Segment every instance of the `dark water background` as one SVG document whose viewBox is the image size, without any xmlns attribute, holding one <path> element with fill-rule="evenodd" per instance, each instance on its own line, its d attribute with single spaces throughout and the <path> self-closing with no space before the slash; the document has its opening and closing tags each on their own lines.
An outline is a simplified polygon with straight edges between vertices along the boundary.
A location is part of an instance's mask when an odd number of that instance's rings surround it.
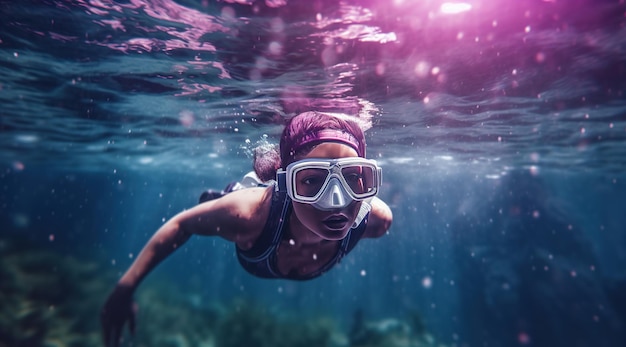
<svg viewBox="0 0 626 347">
<path fill-rule="evenodd" d="M 438 344 L 466 346 L 619 346 L 625 344 L 626 283 L 626 101 L 626 5 L 621 1 L 468 1 L 469 11 L 448 14 L 440 1 L 143 1 L 0 1 L 0 255 L 0 346 L 98 345 L 98 305 L 153 232 L 169 217 L 194 204 L 203 188 L 221 188 L 251 169 L 250 148 L 267 141 L 276 143 L 283 119 L 299 111 L 313 109 L 350 113 L 368 124 L 368 154 L 384 167 L 384 188 L 380 195 L 393 209 L 394 223 L 388 235 L 378 240 L 365 240 L 336 268 L 317 280 L 301 283 L 255 279 L 243 271 L 236 262 L 233 246 L 217 238 L 195 238 L 158 268 L 139 290 L 140 312 L 138 345 L 199 345 L 203 331 L 212 331 L 237 299 L 260 307 L 266 316 L 308 321 L 322 317 L 345 336 L 359 310 L 370 322 L 391 318 L 406 322 L 417 316 Z M 225 347 L 227 330 L 218 328 L 216 335 Z"/>
</svg>

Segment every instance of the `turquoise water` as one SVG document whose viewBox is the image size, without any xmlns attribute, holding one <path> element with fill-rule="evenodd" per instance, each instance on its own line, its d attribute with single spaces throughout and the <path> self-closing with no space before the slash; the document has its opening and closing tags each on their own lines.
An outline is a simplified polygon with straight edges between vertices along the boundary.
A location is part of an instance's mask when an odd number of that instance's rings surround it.
<svg viewBox="0 0 626 347">
<path fill-rule="evenodd" d="M 623 345 L 626 316 L 626 218 L 623 212 L 626 193 L 626 15 L 622 1 L 415 1 L 140 1 L 126 1 L 0 1 L 0 226 L 0 290 L 0 346 L 94 345 L 98 344 L 98 311 L 108 292 L 153 232 L 169 217 L 195 204 L 204 188 L 220 189 L 251 169 L 251 149 L 266 142 L 277 143 L 284 118 L 308 109 L 349 113 L 367 126 L 368 157 L 378 160 L 384 171 L 384 186 L 379 196 L 391 206 L 395 223 L 384 238 L 363 241 L 340 265 L 319 279 L 302 283 L 255 279 L 238 266 L 232 245 L 218 238 L 194 238 L 153 273 L 137 294 L 142 313 L 135 343 L 144 345 L 227 344 L 228 322 L 288 320 L 333 327 L 333 346 L 346 346 L 357 310 L 372 324 L 391 319 L 410 330 L 383 330 L 386 341 L 370 340 L 370 345 L 435 344 L 466 346 Z M 248 318 L 231 315 L 235 305 L 258 307 Z"/>
</svg>

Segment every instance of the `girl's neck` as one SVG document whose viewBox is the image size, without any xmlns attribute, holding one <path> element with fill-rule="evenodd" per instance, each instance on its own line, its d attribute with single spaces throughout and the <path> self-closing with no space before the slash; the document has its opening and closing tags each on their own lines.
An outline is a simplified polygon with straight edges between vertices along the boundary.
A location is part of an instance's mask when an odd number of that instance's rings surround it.
<svg viewBox="0 0 626 347">
<path fill-rule="evenodd" d="M 316 234 L 301 223 L 295 215 L 291 214 L 289 218 L 288 227 L 285 234 L 285 238 L 295 245 L 304 246 L 309 246 L 318 245 L 323 242 L 328 240 L 325 239 Z"/>
</svg>

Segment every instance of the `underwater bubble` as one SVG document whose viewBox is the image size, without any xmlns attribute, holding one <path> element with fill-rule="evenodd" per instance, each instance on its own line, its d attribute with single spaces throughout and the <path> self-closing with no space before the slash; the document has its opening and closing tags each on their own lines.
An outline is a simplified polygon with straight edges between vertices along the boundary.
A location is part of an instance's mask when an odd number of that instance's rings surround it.
<svg viewBox="0 0 626 347">
<path fill-rule="evenodd" d="M 530 337 L 527 333 L 523 332 L 520 332 L 518 335 L 518 342 L 521 344 L 529 344 L 530 342 Z"/>
<path fill-rule="evenodd" d="M 30 222 L 30 217 L 26 214 L 20 213 L 16 213 L 13 217 L 13 225 L 19 228 L 24 228 L 29 226 Z"/>
<path fill-rule="evenodd" d="M 537 52 L 535 56 L 535 59 L 537 63 L 543 63 L 545 61 L 546 57 L 545 53 L 541 52 Z"/>
<path fill-rule="evenodd" d="M 22 162 L 18 161 L 14 161 L 12 166 L 15 171 L 23 171 L 25 167 L 25 166 Z"/>
<path fill-rule="evenodd" d="M 203 301 L 201 296 L 197 294 L 191 294 L 188 299 L 189 299 L 189 303 L 190 303 L 192 307 L 197 308 L 201 308 L 202 306 Z"/>
<path fill-rule="evenodd" d="M 432 287 L 432 279 L 429 277 L 427 276 L 422 279 L 422 286 L 427 289 Z"/>
<path fill-rule="evenodd" d="M 227 6 L 222 8 L 220 17 L 224 20 L 234 20 L 236 16 L 236 14 L 235 10 L 231 7 L 230 7 Z"/>
<path fill-rule="evenodd" d="M 274 17 L 270 22 L 271 30 L 276 33 L 278 33 L 283 32 L 285 28 L 285 24 L 281 17 Z"/>
<path fill-rule="evenodd" d="M 186 127 L 190 127 L 194 123 L 195 119 L 193 112 L 188 110 L 184 110 L 179 113 L 179 120 L 182 125 Z"/>
<path fill-rule="evenodd" d="M 31 134 L 23 134 L 15 136 L 16 141 L 18 142 L 25 143 L 34 143 L 39 141 L 39 137 L 35 135 Z"/>
<path fill-rule="evenodd" d="M 427 76 L 430 69 L 430 64 L 424 61 L 419 61 L 416 65 L 414 69 L 414 72 L 416 76 L 423 78 Z"/>
<path fill-rule="evenodd" d="M 380 76 L 384 75 L 385 73 L 385 64 L 381 62 L 379 62 L 376 66 L 375 70 L 377 75 Z"/>
<path fill-rule="evenodd" d="M 139 159 L 139 163 L 145 165 L 152 163 L 155 160 L 151 157 L 143 157 Z"/>
<path fill-rule="evenodd" d="M 273 55 L 278 55 L 282 54 L 283 49 L 283 45 L 280 42 L 274 41 L 270 43 L 268 47 L 269 53 Z"/>
</svg>

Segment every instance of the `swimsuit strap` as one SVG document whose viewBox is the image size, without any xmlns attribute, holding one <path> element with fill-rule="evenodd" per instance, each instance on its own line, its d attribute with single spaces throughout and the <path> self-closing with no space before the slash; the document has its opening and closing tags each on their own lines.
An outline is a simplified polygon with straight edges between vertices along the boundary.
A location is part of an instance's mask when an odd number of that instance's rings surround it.
<svg viewBox="0 0 626 347">
<path fill-rule="evenodd" d="M 291 202 L 286 193 L 273 190 L 270 211 L 268 218 L 261 234 L 252 247 L 247 250 L 243 250 L 236 245 L 236 252 L 238 260 L 245 270 L 258 277 L 267 278 L 278 278 L 282 276 L 275 271 L 272 259 L 281 240 L 286 221 L 288 216 L 291 211 Z"/>
</svg>

